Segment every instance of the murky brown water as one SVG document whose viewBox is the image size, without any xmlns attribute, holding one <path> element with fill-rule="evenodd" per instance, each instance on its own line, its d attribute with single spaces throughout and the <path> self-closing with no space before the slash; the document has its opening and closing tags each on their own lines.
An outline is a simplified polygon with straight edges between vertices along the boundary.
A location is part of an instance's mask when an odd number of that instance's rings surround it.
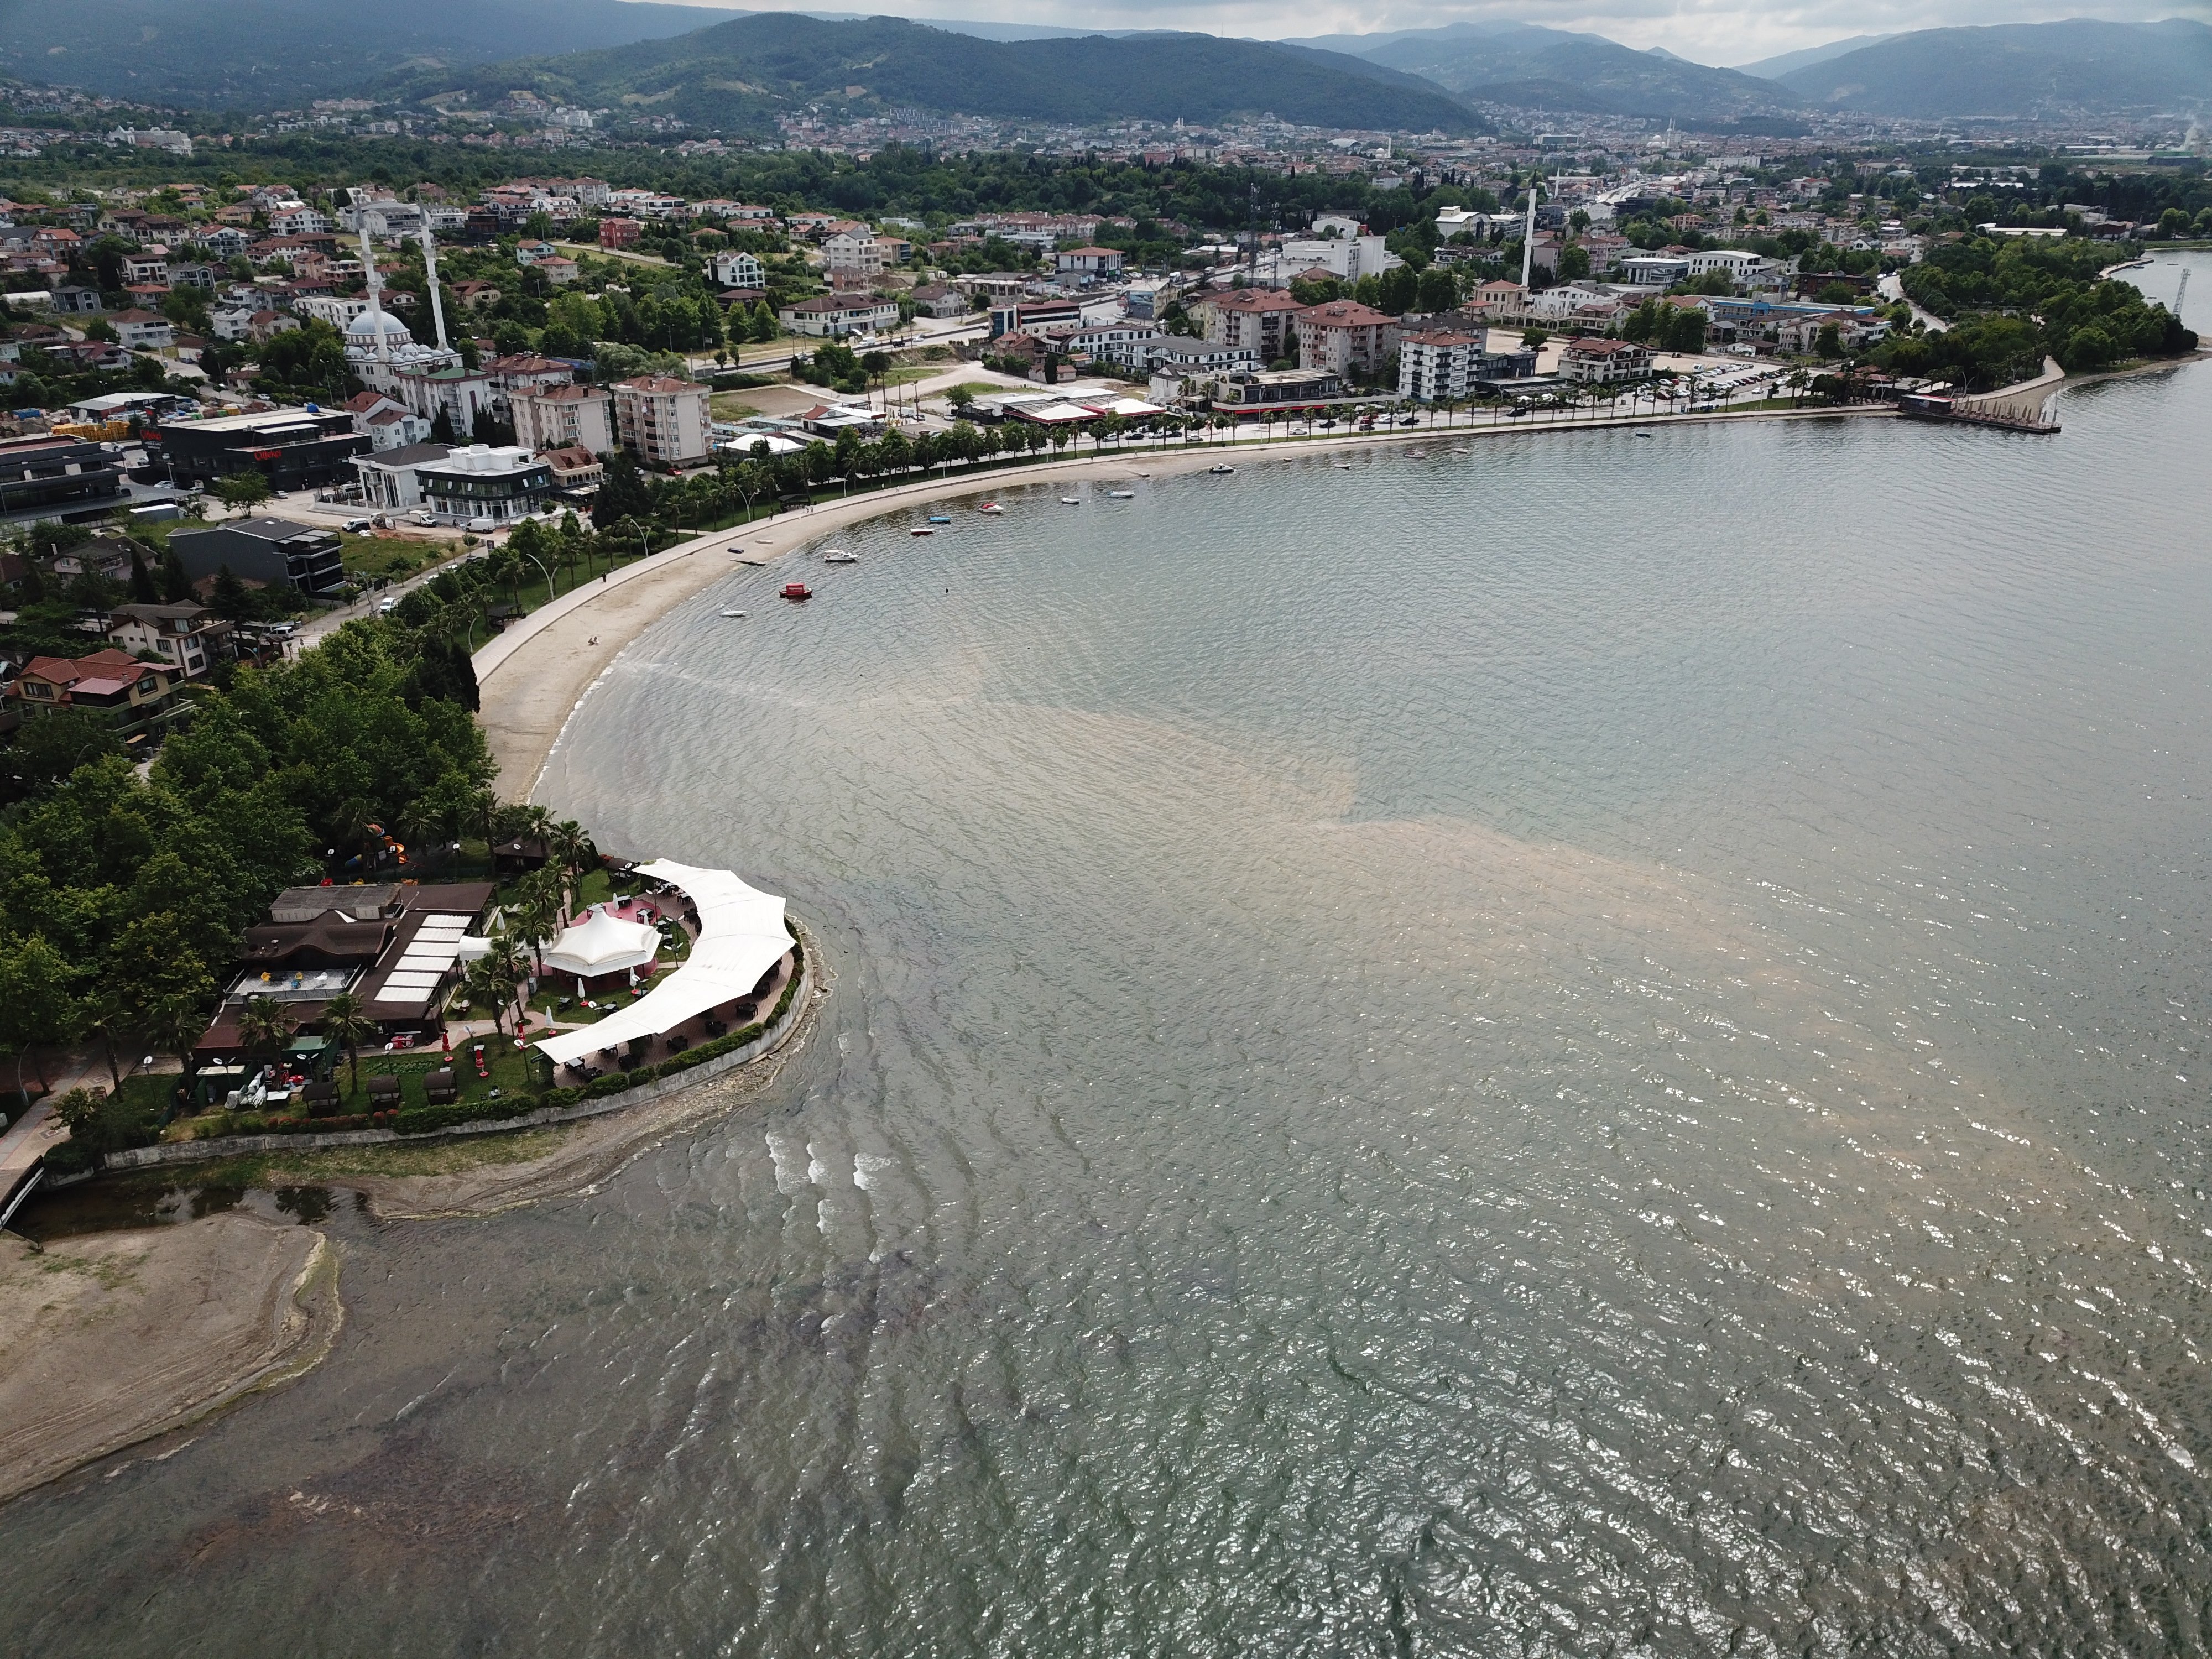
<svg viewBox="0 0 2212 1659">
<path fill-rule="evenodd" d="M 593 1194 L 488 1220 L 373 1228 L 338 1204 L 351 1323 L 324 1370 L 214 1426 L 167 1462 L 94 1474 L 0 1513 L 0 1644 L 41 1653 L 1430 1654 L 2197 1652 L 2207 1646 L 2211 1218 L 2203 1177 L 2212 714 L 2212 371 L 2069 393 L 2057 441 L 1868 423 L 1560 436 L 1142 483 L 1132 502 L 1030 493 L 921 544 L 897 520 L 843 538 L 862 562 L 815 574 L 812 605 L 773 605 L 769 569 L 690 604 L 622 659 L 557 750 L 541 793 L 624 848 L 726 864 L 793 896 L 838 974 L 826 1016 L 770 1099 L 653 1153 Z"/>
</svg>

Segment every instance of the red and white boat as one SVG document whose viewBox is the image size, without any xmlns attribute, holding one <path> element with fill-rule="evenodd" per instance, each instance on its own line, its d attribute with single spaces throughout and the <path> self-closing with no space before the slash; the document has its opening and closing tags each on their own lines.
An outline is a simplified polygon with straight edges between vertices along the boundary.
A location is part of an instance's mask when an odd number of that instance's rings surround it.
<svg viewBox="0 0 2212 1659">
<path fill-rule="evenodd" d="M 804 601 L 811 599 L 811 590 L 802 582 L 794 581 L 785 584 L 781 590 L 781 597 L 789 601 Z"/>
</svg>

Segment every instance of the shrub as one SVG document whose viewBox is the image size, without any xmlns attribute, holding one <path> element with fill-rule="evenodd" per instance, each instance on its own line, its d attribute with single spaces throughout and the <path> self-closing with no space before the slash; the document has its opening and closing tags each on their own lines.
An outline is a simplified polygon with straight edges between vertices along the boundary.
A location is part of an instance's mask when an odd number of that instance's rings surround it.
<svg viewBox="0 0 2212 1659">
<path fill-rule="evenodd" d="M 604 1098 L 623 1091 L 629 1086 L 629 1074 L 622 1073 L 611 1073 L 594 1079 L 583 1088 L 583 1096 L 587 1098 Z"/>
</svg>

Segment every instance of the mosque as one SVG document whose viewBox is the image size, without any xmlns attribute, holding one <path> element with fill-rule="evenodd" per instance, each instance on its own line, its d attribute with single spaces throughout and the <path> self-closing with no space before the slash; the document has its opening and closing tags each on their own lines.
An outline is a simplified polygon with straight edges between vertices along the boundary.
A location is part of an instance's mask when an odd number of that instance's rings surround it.
<svg viewBox="0 0 2212 1659">
<path fill-rule="evenodd" d="M 344 332 L 344 349 L 351 372 L 364 386 L 390 397 L 428 421 L 444 410 L 456 434 L 465 439 L 473 430 L 477 413 L 493 404 L 493 388 L 489 377 L 464 367 L 460 354 L 448 345 L 438 281 L 434 243 L 427 227 L 420 233 L 424 250 L 429 299 L 437 343 L 434 346 L 417 343 L 404 322 L 381 303 L 382 283 L 365 223 L 362 232 L 362 260 L 368 276 L 368 307 L 349 323 Z"/>
</svg>

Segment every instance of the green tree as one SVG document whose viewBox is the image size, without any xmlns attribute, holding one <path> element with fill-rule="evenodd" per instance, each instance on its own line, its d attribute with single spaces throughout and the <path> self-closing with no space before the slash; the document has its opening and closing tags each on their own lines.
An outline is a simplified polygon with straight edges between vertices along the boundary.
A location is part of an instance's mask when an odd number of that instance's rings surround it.
<svg viewBox="0 0 2212 1659">
<path fill-rule="evenodd" d="M 217 481 L 213 492 L 223 504 L 234 509 L 248 509 L 270 500 L 272 491 L 269 478 L 258 470 L 249 468 L 229 473 Z"/>
<path fill-rule="evenodd" d="M 629 450 L 618 448 L 607 456 L 604 477 L 592 501 L 592 518 L 594 527 L 603 532 L 620 520 L 642 519 L 651 514 L 651 495 Z"/>
<path fill-rule="evenodd" d="M 152 574 L 145 563 L 142 550 L 134 544 L 131 551 L 129 587 L 131 601 L 135 604 L 150 605 L 160 603 L 160 593 Z"/>
<path fill-rule="evenodd" d="M 40 933 L 33 933 L 0 948 L 0 1045 L 15 1056 L 17 1092 L 28 1103 L 21 1073 L 27 1059 L 33 1064 L 42 1091 L 47 1086 L 45 1068 L 36 1055 L 42 1048 L 64 1046 L 74 1039 L 80 1024 L 80 1010 L 72 988 L 77 976 L 61 951 Z"/>
<path fill-rule="evenodd" d="M 193 594 L 192 584 L 181 560 L 176 553 L 165 548 L 161 558 L 161 580 L 163 603 L 179 604 L 189 601 Z"/>
<path fill-rule="evenodd" d="M 26 792 L 37 793 L 55 785 L 86 764 L 107 756 L 122 756 L 126 750 L 110 720 L 86 709 L 65 709 L 23 721 L 9 749 L 0 752 L 6 766 Z"/>
</svg>

